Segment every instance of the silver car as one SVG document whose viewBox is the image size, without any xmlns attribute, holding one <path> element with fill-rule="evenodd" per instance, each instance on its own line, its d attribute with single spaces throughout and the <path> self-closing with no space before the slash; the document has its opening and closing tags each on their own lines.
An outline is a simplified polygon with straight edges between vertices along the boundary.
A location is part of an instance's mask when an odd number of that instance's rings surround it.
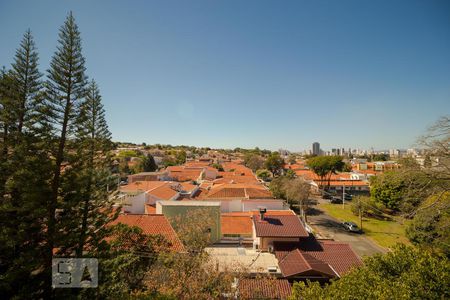
<svg viewBox="0 0 450 300">
<path fill-rule="evenodd" d="M 342 225 L 344 226 L 345 230 L 349 231 L 350 232 L 360 233 L 362 232 L 360 228 L 353 222 L 343 222 Z"/>
</svg>

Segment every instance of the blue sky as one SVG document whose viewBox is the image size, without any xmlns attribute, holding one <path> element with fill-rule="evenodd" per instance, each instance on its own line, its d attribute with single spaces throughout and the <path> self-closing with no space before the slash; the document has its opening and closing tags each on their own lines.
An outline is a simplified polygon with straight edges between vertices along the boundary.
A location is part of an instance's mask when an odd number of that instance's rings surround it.
<svg viewBox="0 0 450 300">
<path fill-rule="evenodd" d="M 410 147 L 421 133 L 440 116 L 450 113 L 450 1 L 360 1 L 261 1 L 214 0 L 196 1 L 44 1 L 0 0 L 0 65 L 9 66 L 24 31 L 31 27 L 39 50 L 41 71 L 45 72 L 57 43 L 57 33 L 68 12 L 73 11 L 82 35 L 88 75 L 99 83 L 107 113 L 107 119 L 115 140 L 178 145 L 182 144 L 215 147 L 256 147 L 271 149 L 286 148 L 292 150 L 309 149 L 312 142 L 319 141 L 324 149 L 340 147 L 387 149 Z"/>
</svg>

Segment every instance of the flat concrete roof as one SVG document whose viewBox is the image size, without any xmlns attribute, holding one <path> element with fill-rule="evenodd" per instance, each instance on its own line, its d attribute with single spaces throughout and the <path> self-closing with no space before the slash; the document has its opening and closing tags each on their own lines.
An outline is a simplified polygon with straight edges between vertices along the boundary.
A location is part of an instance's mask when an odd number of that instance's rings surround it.
<svg viewBox="0 0 450 300">
<path fill-rule="evenodd" d="M 243 271 L 251 273 L 269 273 L 268 269 L 269 267 L 276 268 L 278 272 L 269 272 L 275 274 L 280 274 L 281 272 L 278 266 L 278 261 L 274 254 L 266 252 L 260 252 L 257 250 L 235 246 L 212 246 L 205 249 L 210 255 L 212 263 L 218 264 L 219 270 Z"/>
</svg>

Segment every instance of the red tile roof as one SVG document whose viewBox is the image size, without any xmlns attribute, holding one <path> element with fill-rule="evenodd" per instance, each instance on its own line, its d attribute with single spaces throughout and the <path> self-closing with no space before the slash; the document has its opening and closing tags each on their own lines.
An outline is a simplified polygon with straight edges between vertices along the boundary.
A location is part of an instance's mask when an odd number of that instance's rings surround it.
<svg viewBox="0 0 450 300">
<path fill-rule="evenodd" d="M 154 205 L 146 204 L 145 207 L 145 214 L 156 214 L 156 207 Z"/>
<path fill-rule="evenodd" d="M 338 276 L 327 263 L 317 259 L 305 252 L 301 252 L 299 249 L 295 249 L 287 254 L 279 263 L 280 269 L 284 277 L 290 277 L 296 275 L 307 275 L 316 275 L 318 273 L 326 277 L 332 278 Z"/>
<path fill-rule="evenodd" d="M 369 186 L 369 183 L 365 181 L 357 180 L 342 180 L 338 181 L 330 181 L 330 186 L 344 186 L 348 187 L 355 186 Z M 328 184 L 328 182 L 325 182 L 325 184 Z"/>
<path fill-rule="evenodd" d="M 214 185 L 208 190 L 202 190 L 201 197 L 205 199 L 222 199 L 226 198 L 249 199 L 273 199 L 272 193 L 262 185 L 250 184 L 243 184 L 234 183 L 230 184 L 218 184 Z"/>
<path fill-rule="evenodd" d="M 121 187 L 121 191 L 127 192 L 138 191 L 144 191 L 151 195 L 163 200 L 170 200 L 175 196 L 181 191 L 191 192 L 198 186 L 185 182 L 181 182 L 155 181 L 137 181 Z"/>
<path fill-rule="evenodd" d="M 259 215 L 259 211 L 258 210 L 254 210 L 252 211 L 236 212 L 232 212 L 222 213 L 223 216 L 248 216 L 250 217 L 255 215 Z M 295 212 L 291 210 L 267 210 L 266 214 L 264 215 L 268 216 L 275 215 L 273 216 L 284 215 L 295 215 Z"/>
<path fill-rule="evenodd" d="M 121 192 L 122 191 L 139 191 L 137 190 L 146 191 L 151 190 L 161 186 L 165 184 L 165 182 L 163 181 L 136 181 L 120 187 Z"/>
<path fill-rule="evenodd" d="M 221 230 L 222 234 L 247 234 L 251 235 L 252 233 L 252 220 L 250 216 L 251 215 L 242 215 L 238 216 L 228 215 L 221 215 Z"/>
<path fill-rule="evenodd" d="M 309 235 L 299 218 L 295 215 L 266 215 L 262 221 L 259 215 L 255 215 L 253 218 L 253 222 L 255 227 L 257 237 L 308 237 Z"/>
<path fill-rule="evenodd" d="M 329 265 L 337 274 L 339 276 L 341 276 L 347 272 L 352 268 L 362 265 L 362 262 L 358 255 L 352 250 L 349 244 L 335 241 L 318 241 L 314 238 L 301 239 L 298 243 L 286 242 L 274 242 L 275 254 L 278 260 L 281 261 L 292 251 L 300 250 L 301 254 L 306 254 Z"/>
<path fill-rule="evenodd" d="M 167 239 L 167 241 L 171 243 L 171 249 L 175 251 L 183 251 L 184 247 L 174 230 L 167 219 L 164 215 L 150 214 L 120 214 L 117 219 L 110 223 L 110 225 L 115 225 L 121 223 L 130 226 L 136 226 L 142 229 L 144 234 L 152 235 L 156 235 L 160 234 Z"/>
<path fill-rule="evenodd" d="M 285 279 L 264 279 L 266 278 L 254 279 L 247 278 L 239 280 L 239 299 L 287 299 L 291 294 L 291 287 L 289 282 Z"/>
</svg>

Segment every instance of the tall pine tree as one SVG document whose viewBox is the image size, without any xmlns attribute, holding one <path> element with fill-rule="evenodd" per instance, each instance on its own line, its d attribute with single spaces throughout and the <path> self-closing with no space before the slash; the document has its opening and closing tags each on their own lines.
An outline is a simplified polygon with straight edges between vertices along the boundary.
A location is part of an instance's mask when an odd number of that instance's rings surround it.
<svg viewBox="0 0 450 300">
<path fill-rule="evenodd" d="M 34 296 L 36 291 L 40 289 L 42 262 L 42 251 L 45 211 L 45 200 L 48 196 L 47 184 L 49 171 L 49 163 L 47 154 L 40 148 L 40 144 L 36 134 L 36 124 L 38 112 L 38 104 L 42 86 L 40 79 L 41 75 L 38 69 L 38 56 L 32 36 L 29 29 L 25 34 L 15 56 L 11 71 L 3 73 L 0 96 L 4 110 L 1 119 L 4 130 L 3 145 L 6 150 L 2 159 L 2 179 L 0 183 L 1 200 L 0 209 L 0 217 L 3 221 L 0 237 L 0 261 L 2 272 L 5 276 L 1 278 L 0 294 L 19 297 Z"/>
<path fill-rule="evenodd" d="M 15 115 L 17 122 L 17 131 L 22 134 L 24 127 L 28 130 L 36 124 L 35 120 L 37 105 L 39 98 L 42 85 L 40 78 L 42 76 L 38 69 L 38 55 L 32 35 L 30 30 L 27 30 L 21 42 L 20 46 L 16 51 L 14 63 L 12 65 L 12 73 L 15 83 L 15 88 L 17 92 L 17 96 L 15 108 Z"/>
<path fill-rule="evenodd" d="M 92 255 L 107 234 L 106 226 L 114 216 L 112 212 L 112 201 L 110 201 L 108 188 L 111 182 L 112 176 L 111 172 L 112 162 L 110 155 L 112 146 L 110 133 L 105 118 L 105 113 L 102 103 L 99 89 L 95 81 L 91 81 L 87 89 L 86 99 L 82 102 L 78 123 L 78 129 L 76 135 L 77 154 L 79 158 L 78 163 L 73 165 L 70 171 L 75 173 L 73 178 L 78 188 L 76 196 L 72 197 L 72 201 L 67 201 L 65 211 L 70 213 L 70 217 L 62 220 L 66 232 L 71 236 L 71 240 L 66 241 L 66 247 L 71 244 L 77 257 L 82 257 L 87 251 Z"/>
<path fill-rule="evenodd" d="M 43 125 L 49 129 L 48 148 L 54 160 L 51 182 L 51 194 L 46 204 L 47 216 L 47 237 L 46 264 L 45 269 L 50 272 L 54 248 L 63 246 L 62 235 L 58 235 L 56 212 L 58 208 L 62 208 L 64 203 L 69 200 L 78 188 L 71 183 L 72 175 L 63 168 L 77 164 L 78 157 L 74 154 L 76 147 L 74 142 L 77 124 L 81 110 L 81 104 L 86 94 L 85 60 L 82 54 L 81 39 L 79 29 L 71 12 L 60 30 L 57 50 L 52 58 L 48 72 L 48 79 L 46 83 L 46 96 L 43 113 L 47 116 L 43 120 Z M 47 296 L 51 295 L 51 277 L 49 272 L 45 287 Z"/>
</svg>

